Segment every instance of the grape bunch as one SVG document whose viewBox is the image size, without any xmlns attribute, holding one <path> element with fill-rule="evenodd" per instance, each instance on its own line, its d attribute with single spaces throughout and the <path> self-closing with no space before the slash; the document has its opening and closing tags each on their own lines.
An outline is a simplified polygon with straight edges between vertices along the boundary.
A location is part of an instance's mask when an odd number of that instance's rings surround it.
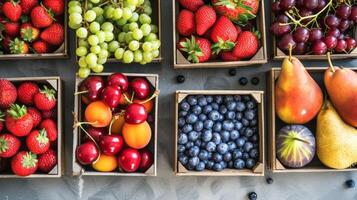
<svg viewBox="0 0 357 200">
<path fill-rule="evenodd" d="M 325 54 L 329 51 L 333 53 L 350 53 L 356 46 L 356 41 L 353 37 L 353 30 L 357 22 L 357 4 L 348 0 L 339 1 L 333 0 L 277 0 L 272 5 L 272 11 L 275 15 L 275 20 L 272 24 L 270 29 L 277 39 L 277 47 L 284 52 L 288 52 L 291 45 L 292 49 L 292 53 L 297 55 L 310 54 L 320 55 Z"/>
<path fill-rule="evenodd" d="M 76 50 L 76 54 L 79 58 L 78 63 L 79 67 L 78 75 L 82 78 L 87 77 L 91 71 L 98 73 L 103 71 L 103 65 L 107 62 L 108 58 L 114 58 L 124 63 L 130 63 L 134 62 L 142 64 L 150 63 L 153 59 L 158 57 L 160 53 L 159 49 L 161 45 L 158 35 L 158 27 L 152 23 L 151 15 L 152 11 L 150 0 L 120 0 L 116 1 L 104 0 L 71 0 L 68 5 L 69 7 L 69 27 L 76 30 L 76 35 L 78 39 L 78 46 Z"/>
</svg>

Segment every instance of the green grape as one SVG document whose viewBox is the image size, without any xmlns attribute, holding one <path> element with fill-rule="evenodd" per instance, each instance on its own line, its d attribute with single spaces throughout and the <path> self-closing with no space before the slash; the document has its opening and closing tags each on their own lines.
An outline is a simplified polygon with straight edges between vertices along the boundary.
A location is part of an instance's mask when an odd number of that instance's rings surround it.
<svg viewBox="0 0 357 200">
<path fill-rule="evenodd" d="M 83 56 L 87 55 L 87 48 L 86 48 L 82 46 L 81 46 L 77 48 L 76 51 L 76 55 L 80 57 Z"/>
<path fill-rule="evenodd" d="M 93 8 L 93 4 L 89 2 L 87 4 L 87 9 L 89 10 Z"/>
<path fill-rule="evenodd" d="M 144 6 L 149 6 L 150 8 L 151 4 L 150 0 L 145 0 L 144 2 Z"/>
<path fill-rule="evenodd" d="M 145 14 L 140 14 L 139 20 L 141 24 L 151 24 L 151 19 L 149 15 Z"/>
<path fill-rule="evenodd" d="M 103 43 L 105 40 L 105 32 L 101 31 L 98 31 L 96 34 L 97 38 L 98 36 L 99 42 L 99 43 Z"/>
<path fill-rule="evenodd" d="M 114 40 L 115 41 L 111 41 L 108 46 L 108 51 L 111 52 L 115 52 L 120 46 L 119 42 Z"/>
<path fill-rule="evenodd" d="M 116 8 L 114 11 L 113 15 L 113 19 L 116 20 L 120 19 L 121 18 L 123 14 L 123 10 L 120 8 Z"/>
<path fill-rule="evenodd" d="M 142 48 L 144 52 L 148 52 L 152 51 L 152 44 L 149 42 L 144 42 L 142 46 Z"/>
<path fill-rule="evenodd" d="M 99 38 L 95 35 L 90 35 L 88 38 L 88 43 L 92 46 L 98 45 L 99 41 Z"/>
<path fill-rule="evenodd" d="M 133 5 L 136 6 L 138 4 L 138 0 L 127 0 L 127 2 L 129 5 Z"/>
<path fill-rule="evenodd" d="M 134 53 L 134 62 L 139 63 L 143 60 L 143 56 L 142 51 L 138 50 L 137 49 Z"/>
<path fill-rule="evenodd" d="M 124 32 L 120 32 L 118 36 L 118 40 L 120 43 L 124 43 L 125 41 L 125 37 L 126 33 Z"/>
<path fill-rule="evenodd" d="M 141 25 L 140 29 L 143 33 L 144 36 L 146 36 L 150 34 L 151 30 L 151 26 L 148 24 L 142 24 L 142 27 Z"/>
<path fill-rule="evenodd" d="M 134 59 L 134 55 L 132 51 L 128 50 L 126 50 L 123 55 L 123 62 L 126 63 L 132 63 Z"/>
<path fill-rule="evenodd" d="M 114 39 L 114 35 L 113 32 L 105 32 L 105 42 L 109 42 L 113 40 Z"/>
<path fill-rule="evenodd" d="M 129 8 L 125 7 L 124 9 L 123 7 L 123 12 L 122 16 L 125 20 L 129 20 L 132 16 L 132 12 Z"/>
<path fill-rule="evenodd" d="M 134 31 L 133 29 L 133 34 L 132 35 L 135 40 L 141 40 L 143 37 L 143 33 L 141 29 L 135 29 Z"/>
<path fill-rule="evenodd" d="M 90 32 L 94 34 L 98 32 L 100 29 L 100 24 L 97 22 L 95 21 L 91 23 L 89 27 Z"/>
<path fill-rule="evenodd" d="M 81 47 L 89 48 L 89 46 L 88 42 L 84 39 L 79 39 L 78 42 L 78 46 L 83 46 Z"/>
<path fill-rule="evenodd" d="M 82 9 L 80 5 L 76 5 L 76 6 L 71 7 L 68 9 L 68 13 L 71 14 L 76 14 L 74 13 L 78 14 L 81 14 L 82 13 Z"/>
<path fill-rule="evenodd" d="M 129 33 L 126 33 L 125 37 L 125 41 L 127 44 L 131 42 L 130 41 L 134 40 L 133 39 L 132 33 L 133 34 L 132 32 L 127 32 Z"/>
<path fill-rule="evenodd" d="M 86 38 L 88 36 L 88 32 L 86 28 L 82 27 L 81 27 L 76 30 L 76 34 L 78 38 Z"/>
<path fill-rule="evenodd" d="M 148 41 L 149 42 L 157 40 L 157 35 L 153 33 L 151 33 L 145 37 L 145 41 Z"/>
<path fill-rule="evenodd" d="M 158 33 L 158 27 L 156 25 L 152 24 L 150 24 L 151 28 L 151 32 L 154 33 Z"/>
<path fill-rule="evenodd" d="M 73 0 L 69 2 L 68 5 L 69 9 L 71 7 L 77 6 L 81 6 L 81 5 L 79 1 L 75 1 Z"/>
<path fill-rule="evenodd" d="M 107 58 L 109 56 L 109 52 L 105 49 L 101 49 L 99 53 L 98 54 L 98 58 L 100 59 Z M 99 64 L 99 61 L 98 62 Z"/>
<path fill-rule="evenodd" d="M 147 63 L 143 60 L 139 63 L 142 65 L 146 65 Z"/>
<path fill-rule="evenodd" d="M 129 32 L 130 31 L 129 26 L 129 24 L 125 24 L 122 28 L 122 31 L 125 32 Z"/>
<path fill-rule="evenodd" d="M 78 65 L 82 68 L 86 68 L 87 66 L 87 64 L 85 60 L 85 58 L 87 57 L 83 56 L 81 57 L 80 57 L 78 61 Z"/>
<path fill-rule="evenodd" d="M 138 0 L 138 5 L 142 5 L 144 2 L 144 0 Z"/>
<path fill-rule="evenodd" d="M 92 53 L 88 53 L 90 54 L 87 54 L 86 58 L 86 62 L 89 66 L 93 66 L 96 65 L 97 61 L 98 58 L 96 54 Z"/>
<path fill-rule="evenodd" d="M 115 10 L 112 6 L 108 6 L 108 8 L 107 6 L 104 13 L 104 17 L 107 19 L 112 19 L 114 15 L 114 10 Z"/>
<path fill-rule="evenodd" d="M 117 26 L 122 26 L 126 24 L 127 22 L 127 20 L 123 18 L 118 19 L 120 20 L 116 20 L 116 23 L 119 25 Z"/>
<path fill-rule="evenodd" d="M 132 5 L 127 5 L 127 6 L 133 13 L 136 9 L 136 6 Z"/>
<path fill-rule="evenodd" d="M 107 58 L 99 58 L 97 62 L 98 64 L 102 64 L 102 65 L 106 63 L 107 62 Z"/>
<path fill-rule="evenodd" d="M 81 27 L 81 24 L 77 24 L 71 21 L 68 22 L 70 28 L 73 29 L 77 29 Z"/>
<path fill-rule="evenodd" d="M 140 47 L 140 43 L 138 41 L 134 40 L 129 43 L 129 48 L 130 50 L 135 51 L 139 49 Z"/>
<path fill-rule="evenodd" d="M 97 18 L 99 16 L 102 16 L 104 14 L 104 10 L 100 7 L 95 7 L 91 9 L 96 13 Z"/>
<path fill-rule="evenodd" d="M 88 68 L 80 68 L 78 72 L 78 76 L 81 78 L 87 78 L 90 74 L 90 69 Z"/>
<path fill-rule="evenodd" d="M 152 46 L 153 51 L 154 50 L 158 50 L 160 48 L 161 44 L 160 40 L 155 40 L 151 42 Z"/>
<path fill-rule="evenodd" d="M 95 73 L 101 73 L 103 71 L 104 67 L 102 64 L 99 64 L 95 65 L 95 66 L 91 68 Z"/>
<path fill-rule="evenodd" d="M 153 58 L 153 56 L 151 52 L 144 52 L 143 55 L 143 60 L 148 63 L 152 62 Z"/>
<path fill-rule="evenodd" d="M 123 57 L 124 51 L 126 51 L 122 48 L 119 48 L 115 51 L 114 56 L 117 60 L 121 60 Z"/>
<path fill-rule="evenodd" d="M 138 29 L 138 24 L 135 22 L 131 22 L 129 25 L 129 30 L 132 31 L 136 29 Z"/>
<path fill-rule="evenodd" d="M 69 21 L 71 21 L 76 24 L 81 24 L 83 19 L 81 15 L 82 14 L 77 13 L 73 13 L 69 15 Z"/>
<path fill-rule="evenodd" d="M 103 15 L 96 17 L 96 20 L 94 20 L 100 24 L 104 23 L 106 19 L 105 19 Z"/>
<path fill-rule="evenodd" d="M 97 54 L 99 54 L 101 50 L 100 46 L 98 45 L 94 46 L 93 45 L 90 49 L 91 52 Z"/>
<path fill-rule="evenodd" d="M 155 58 L 159 57 L 160 53 L 160 51 L 159 50 L 156 50 L 152 51 L 152 56 Z"/>
<path fill-rule="evenodd" d="M 101 0 L 89 0 L 94 4 L 98 4 Z"/>
<path fill-rule="evenodd" d="M 101 42 L 99 46 L 102 48 L 100 49 L 108 49 L 108 43 L 104 42 L 102 44 Z"/>
<path fill-rule="evenodd" d="M 101 25 L 101 29 L 106 32 L 111 32 L 115 29 L 114 28 L 113 24 L 109 22 L 106 22 Z"/>
<path fill-rule="evenodd" d="M 139 14 L 135 12 L 134 12 L 132 16 L 129 20 L 129 22 L 137 22 L 139 18 Z"/>
<path fill-rule="evenodd" d="M 146 6 L 145 8 L 144 6 L 144 13 L 148 15 L 151 15 L 152 13 L 152 8 L 150 6 Z"/>
<path fill-rule="evenodd" d="M 96 13 L 92 10 L 88 10 L 84 15 L 84 17 L 87 22 L 90 22 L 94 21 L 96 17 Z"/>
</svg>

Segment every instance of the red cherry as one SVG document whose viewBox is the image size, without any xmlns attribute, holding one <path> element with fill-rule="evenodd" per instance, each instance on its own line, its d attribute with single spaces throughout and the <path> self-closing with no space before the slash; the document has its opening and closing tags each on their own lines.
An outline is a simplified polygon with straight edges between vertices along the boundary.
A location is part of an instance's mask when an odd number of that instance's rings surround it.
<svg viewBox="0 0 357 200">
<path fill-rule="evenodd" d="M 88 141 L 78 146 L 76 150 L 76 157 L 79 162 L 84 165 L 87 165 L 92 163 L 97 159 L 99 155 L 99 151 L 96 145 L 92 141 Z"/>
<path fill-rule="evenodd" d="M 100 138 L 99 145 L 101 150 L 103 154 L 111 156 L 113 156 L 120 152 L 121 148 L 122 149 L 124 142 L 123 143 L 123 138 L 119 135 L 102 135 Z"/>
<path fill-rule="evenodd" d="M 136 78 L 131 81 L 130 86 L 131 91 L 135 93 L 135 97 L 136 97 L 140 99 L 146 99 L 150 93 L 150 86 L 147 80 L 143 78 Z"/>
<path fill-rule="evenodd" d="M 138 150 L 130 148 L 126 149 L 124 149 L 120 154 L 118 158 L 118 162 L 120 169 L 124 171 L 125 172 L 134 172 L 139 168 L 141 161 L 141 156 Z"/>
<path fill-rule="evenodd" d="M 125 120 L 127 123 L 134 124 L 139 124 L 144 122 L 145 121 L 146 121 L 148 115 L 146 110 L 144 106 L 141 104 L 135 103 L 133 103 L 127 106 L 125 113 Z"/>
<path fill-rule="evenodd" d="M 87 91 L 87 92 L 82 94 L 82 98 L 83 102 L 88 104 L 89 103 L 98 100 L 100 96 L 101 91 L 104 87 L 104 82 L 101 76 L 91 76 L 87 78 L 81 83 L 81 84 L 79 88 L 80 91 L 78 92 Z"/>
<path fill-rule="evenodd" d="M 121 92 L 117 87 L 113 86 L 108 86 L 103 89 L 101 97 L 104 102 L 110 107 L 112 108 L 116 108 L 119 104 L 122 97 L 122 93 Z"/>
<path fill-rule="evenodd" d="M 100 142 L 99 141 L 100 136 L 104 135 L 107 132 L 105 128 L 100 128 L 89 126 L 86 130 L 90 135 L 96 142 Z M 92 140 L 85 135 L 86 139 L 85 140 L 87 141 Z"/>
<path fill-rule="evenodd" d="M 139 167 L 141 171 L 145 172 L 147 170 L 151 167 L 154 161 L 153 156 L 153 154 L 148 150 L 144 149 L 140 151 L 141 157 L 140 167 Z"/>
<path fill-rule="evenodd" d="M 129 84 L 129 82 L 127 78 L 124 74 L 120 73 L 114 73 L 110 75 L 107 80 L 107 84 L 111 86 L 115 86 L 119 88 L 121 91 L 123 93 L 127 91 Z"/>
</svg>

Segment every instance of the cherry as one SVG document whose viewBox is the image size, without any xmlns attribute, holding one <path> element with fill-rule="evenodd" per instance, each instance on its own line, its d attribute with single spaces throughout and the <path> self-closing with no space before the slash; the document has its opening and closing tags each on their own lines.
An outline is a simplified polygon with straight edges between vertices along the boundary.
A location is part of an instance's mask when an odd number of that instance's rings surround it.
<svg viewBox="0 0 357 200">
<path fill-rule="evenodd" d="M 326 53 L 327 52 L 327 48 L 326 44 L 322 41 L 317 41 L 313 43 L 312 48 L 313 53 L 317 55 L 321 55 Z"/>
<path fill-rule="evenodd" d="M 153 156 L 153 154 L 148 150 L 144 149 L 140 151 L 141 156 L 141 160 L 139 168 L 140 168 L 140 170 L 144 172 L 151 167 L 154 161 Z"/>
<path fill-rule="evenodd" d="M 120 73 L 112 73 L 107 79 L 107 84 L 111 86 L 115 86 L 119 88 L 121 91 L 123 93 L 127 91 L 129 86 L 129 82 L 127 78 L 124 74 Z"/>
<path fill-rule="evenodd" d="M 131 91 L 135 93 L 135 97 L 139 98 L 140 99 L 146 99 L 150 93 L 150 86 L 147 80 L 143 78 L 136 78 L 131 81 L 130 86 Z"/>
<path fill-rule="evenodd" d="M 120 153 L 120 154 L 118 158 L 118 162 L 120 169 L 124 171 L 125 172 L 134 172 L 140 167 L 141 161 L 141 156 L 139 151 L 135 149 L 129 148 L 125 149 Z"/>
<path fill-rule="evenodd" d="M 93 141 L 88 141 L 78 146 L 76 150 L 76 157 L 79 162 L 84 165 L 92 164 L 95 160 L 96 161 L 99 156 L 99 151 L 96 145 Z"/>
<path fill-rule="evenodd" d="M 334 50 L 338 53 L 341 53 L 345 51 L 347 47 L 347 45 L 346 41 L 342 39 L 338 39 L 337 42 L 337 44 Z"/>
<path fill-rule="evenodd" d="M 99 144 L 100 148 L 103 154 L 111 156 L 113 156 L 120 152 L 121 148 L 122 149 L 124 142 L 123 143 L 123 138 L 119 135 L 103 135 L 100 137 Z"/>
<path fill-rule="evenodd" d="M 104 87 L 104 82 L 101 76 L 91 76 L 87 78 L 86 78 L 80 85 L 78 94 L 82 94 L 82 101 L 87 104 L 88 104 L 91 102 L 96 101 L 99 99 L 100 95 L 101 92 Z"/>
<path fill-rule="evenodd" d="M 337 38 L 333 36 L 327 36 L 322 39 L 323 41 L 326 45 L 329 51 L 330 50 L 331 50 L 335 48 L 337 44 Z"/>
<path fill-rule="evenodd" d="M 99 128 L 91 126 L 90 125 L 87 129 L 87 131 L 92 138 L 97 142 L 99 141 L 100 136 L 101 136 L 105 134 L 105 132 L 107 132 L 105 128 Z M 90 139 L 87 135 L 85 140 L 90 140 Z"/>
<path fill-rule="evenodd" d="M 138 124 L 142 123 L 147 120 L 147 116 L 148 116 L 147 112 L 144 106 L 144 105 L 137 103 L 133 103 L 127 106 L 125 113 L 125 120 L 127 123 L 134 124 Z"/>
<path fill-rule="evenodd" d="M 346 38 L 347 47 L 346 50 L 349 51 L 353 50 L 355 48 L 357 44 L 356 45 L 356 40 L 352 38 L 348 37 L 349 38 Z"/>
<path fill-rule="evenodd" d="M 118 88 L 119 87 L 112 86 L 108 86 L 104 88 L 102 92 L 101 99 L 111 108 L 116 108 L 119 104 L 122 97 L 122 93 L 121 92 Z"/>
</svg>

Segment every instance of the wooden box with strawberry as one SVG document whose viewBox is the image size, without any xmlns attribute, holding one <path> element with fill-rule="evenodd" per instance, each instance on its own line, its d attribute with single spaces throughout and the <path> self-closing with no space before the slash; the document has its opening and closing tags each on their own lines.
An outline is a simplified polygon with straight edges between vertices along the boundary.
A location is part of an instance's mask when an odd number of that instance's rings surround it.
<svg viewBox="0 0 357 200">
<path fill-rule="evenodd" d="M 104 73 L 102 74 L 92 74 L 85 79 L 77 78 L 76 84 L 74 134 L 73 141 L 73 175 L 91 175 L 114 176 L 156 176 L 157 161 L 157 142 L 158 98 L 158 75 L 150 74 L 140 74 Z"/>
<path fill-rule="evenodd" d="M 27 177 L 31 178 L 54 177 L 61 177 L 63 173 L 63 148 L 61 120 L 62 87 L 60 77 L 27 77 L 25 78 L 12 78 L 0 79 L 0 174 L 0 178 L 6 178 Z"/>
<path fill-rule="evenodd" d="M 55 59 L 68 57 L 67 47 L 66 2 L 65 0 L 7 0 L 0 3 L 0 36 L 0 53 L 1 51 L 0 60 L 21 59 Z"/>
<path fill-rule="evenodd" d="M 264 5 L 264 1 L 256 0 L 244 0 L 240 1 L 226 0 L 212 0 L 208 1 L 200 0 L 175 0 L 173 3 L 173 42 L 174 68 L 209 68 L 232 67 L 243 66 L 267 63 L 267 58 L 265 34 Z"/>
</svg>

